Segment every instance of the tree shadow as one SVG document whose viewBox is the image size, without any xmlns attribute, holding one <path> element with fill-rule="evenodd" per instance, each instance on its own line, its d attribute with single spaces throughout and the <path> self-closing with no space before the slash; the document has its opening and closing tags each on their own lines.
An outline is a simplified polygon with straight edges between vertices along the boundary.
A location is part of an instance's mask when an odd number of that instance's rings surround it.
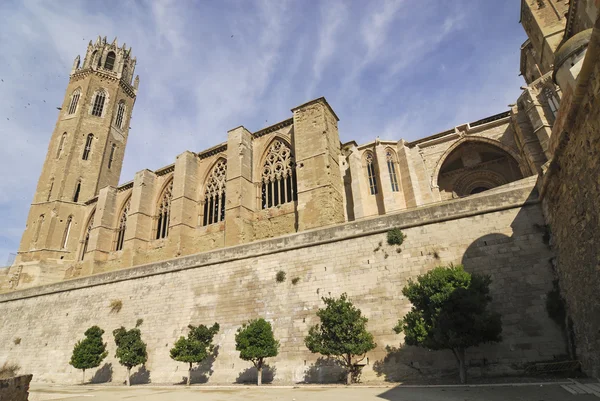
<svg viewBox="0 0 600 401">
<path fill-rule="evenodd" d="M 210 377 L 214 372 L 213 365 L 219 353 L 219 347 L 218 345 L 214 347 L 212 352 L 204 361 L 192 368 L 190 380 L 191 384 L 203 384 L 208 382 Z M 187 384 L 187 375 L 182 377 L 182 380 L 178 384 Z"/>
<path fill-rule="evenodd" d="M 130 380 L 131 385 L 138 384 L 147 384 L 151 382 L 150 377 L 150 371 L 146 369 L 145 365 L 142 365 L 138 370 L 138 371 L 131 375 Z"/>
<path fill-rule="evenodd" d="M 345 383 L 346 373 L 346 369 L 337 359 L 329 357 L 320 357 L 305 371 L 303 383 L 317 383 L 322 384 L 341 383 Z"/>
<path fill-rule="evenodd" d="M 240 372 L 235 382 L 239 384 L 250 383 L 254 384 L 257 383 L 258 376 L 258 372 L 256 368 L 252 366 Z M 272 383 L 276 374 L 276 367 L 265 364 L 263 367 L 262 376 L 262 383 L 267 384 Z"/>
<path fill-rule="evenodd" d="M 107 383 L 112 381 L 113 372 L 112 363 L 105 363 L 101 368 L 97 369 L 90 381 L 91 384 Z"/>
</svg>

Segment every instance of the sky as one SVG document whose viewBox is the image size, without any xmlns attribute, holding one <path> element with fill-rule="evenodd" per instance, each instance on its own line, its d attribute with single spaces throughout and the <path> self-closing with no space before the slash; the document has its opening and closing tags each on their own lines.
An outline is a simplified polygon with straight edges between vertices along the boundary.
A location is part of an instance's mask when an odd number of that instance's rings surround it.
<svg viewBox="0 0 600 401">
<path fill-rule="evenodd" d="M 519 21 L 520 0 L 251 0 L 55 1 L 1 0 L 0 5 L 0 155 L 0 267 L 17 250 L 57 116 L 75 56 L 84 55 L 88 42 L 101 35 L 132 47 L 140 80 L 120 183 L 131 181 L 135 172 L 147 168 L 153 170 L 171 163 L 185 150 L 197 152 L 225 141 L 229 129 L 242 125 L 252 132 L 291 117 L 291 108 L 323 95 L 339 117 L 340 141 L 372 142 L 375 138 L 410 141 L 508 110 L 507 105 L 516 101 L 524 82 L 519 75 L 520 45 L 527 39 Z"/>
</svg>

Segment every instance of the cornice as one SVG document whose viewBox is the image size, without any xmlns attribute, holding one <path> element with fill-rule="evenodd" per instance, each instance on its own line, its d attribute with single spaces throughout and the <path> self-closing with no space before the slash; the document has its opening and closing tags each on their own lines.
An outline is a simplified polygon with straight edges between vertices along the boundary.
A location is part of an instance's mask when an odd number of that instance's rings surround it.
<svg viewBox="0 0 600 401">
<path fill-rule="evenodd" d="M 252 137 L 255 139 L 263 136 L 267 134 L 278 130 L 285 127 L 289 126 L 293 124 L 293 118 L 288 118 L 290 119 L 287 119 L 260 130 L 252 134 Z"/>
<path fill-rule="evenodd" d="M 125 183 L 120 186 L 117 187 L 117 192 L 123 192 L 129 189 L 133 188 L 133 181 L 128 181 L 130 182 Z"/>
<path fill-rule="evenodd" d="M 225 142 L 198 153 L 198 157 L 202 160 L 214 155 L 224 152 L 227 150 L 227 143 Z"/>
<path fill-rule="evenodd" d="M 166 166 L 154 171 L 154 173 L 158 176 L 162 176 L 170 173 L 174 171 L 175 164 L 171 164 L 171 165 Z"/>
</svg>

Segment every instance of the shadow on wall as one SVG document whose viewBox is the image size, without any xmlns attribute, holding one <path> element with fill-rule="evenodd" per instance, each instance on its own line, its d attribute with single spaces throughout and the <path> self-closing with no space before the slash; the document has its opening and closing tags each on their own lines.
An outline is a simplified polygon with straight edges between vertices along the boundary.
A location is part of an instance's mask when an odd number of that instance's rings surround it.
<svg viewBox="0 0 600 401">
<path fill-rule="evenodd" d="M 304 376 L 303 383 L 309 383 L 313 384 L 317 383 L 322 384 L 341 383 L 345 383 L 346 374 L 345 369 L 337 359 L 326 357 L 319 357 L 316 362 L 309 367 Z"/>
<path fill-rule="evenodd" d="M 92 378 L 91 377 L 90 383 L 92 384 L 107 383 L 112 381 L 113 373 L 112 363 L 105 363 L 102 367 L 97 370 Z"/>
<path fill-rule="evenodd" d="M 196 366 L 192 368 L 191 375 L 191 384 L 203 384 L 208 382 L 210 377 L 214 372 L 213 365 L 219 353 L 219 347 L 218 345 L 214 347 L 213 351 L 203 362 Z M 179 384 L 187 384 L 187 376 L 183 376 L 182 380 Z"/>
<path fill-rule="evenodd" d="M 256 384 L 258 377 L 258 372 L 256 368 L 252 366 L 239 373 L 238 377 L 236 379 L 235 383 L 242 384 L 247 383 Z M 272 383 L 276 374 L 276 368 L 266 364 L 263 366 L 262 379 L 262 383 L 267 384 Z"/>
<path fill-rule="evenodd" d="M 138 384 L 147 384 L 151 382 L 150 377 L 150 371 L 146 369 L 144 365 L 140 367 L 138 371 L 131 375 L 130 381 L 131 385 Z"/>
</svg>

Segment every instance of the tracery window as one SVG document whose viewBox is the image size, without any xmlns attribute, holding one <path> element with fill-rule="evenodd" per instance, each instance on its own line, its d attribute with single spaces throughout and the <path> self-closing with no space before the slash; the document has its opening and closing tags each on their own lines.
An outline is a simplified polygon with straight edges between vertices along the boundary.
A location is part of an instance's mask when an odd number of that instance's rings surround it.
<svg viewBox="0 0 600 401">
<path fill-rule="evenodd" d="M 84 151 L 82 157 L 83 160 L 88 160 L 89 156 L 91 152 L 92 143 L 94 136 L 91 132 L 90 134 L 88 134 L 84 148 Z"/>
<path fill-rule="evenodd" d="M 555 118 L 559 108 L 559 101 L 556 96 L 554 92 L 550 89 L 548 87 L 545 91 L 545 95 L 547 99 L 550 110 L 553 116 L 554 116 Z"/>
<path fill-rule="evenodd" d="M 59 142 L 58 149 L 57 147 L 56 157 L 57 159 L 61 156 L 64 145 L 64 143 L 66 139 L 67 133 L 63 133 Z"/>
<path fill-rule="evenodd" d="M 371 152 L 367 152 L 365 160 L 366 160 L 367 173 L 369 182 L 369 186 L 371 195 L 375 195 L 378 193 L 377 184 L 377 180 L 375 171 L 375 167 L 373 158 L 373 154 Z"/>
<path fill-rule="evenodd" d="M 114 155 L 116 148 L 116 144 L 112 144 L 111 149 L 109 156 L 108 165 L 108 169 L 110 169 L 112 165 L 114 159 Z"/>
<path fill-rule="evenodd" d="M 108 70 L 113 70 L 115 61 L 115 53 L 111 51 L 111 52 L 108 53 L 105 60 L 104 68 Z"/>
<path fill-rule="evenodd" d="M 225 216 L 225 190 L 227 166 L 226 160 L 220 159 L 214 167 L 207 180 L 206 185 L 204 201 L 204 208 L 203 225 L 205 226 L 223 221 Z"/>
<path fill-rule="evenodd" d="M 78 89 L 74 91 L 72 95 L 71 100 L 68 111 L 68 115 L 70 115 L 74 114 L 77 108 L 79 98 L 80 98 L 81 91 L 82 90 Z"/>
<path fill-rule="evenodd" d="M 115 123 L 116 126 L 121 129 L 122 127 L 124 114 L 125 112 L 125 104 L 122 100 L 121 102 L 119 102 Z"/>
<path fill-rule="evenodd" d="M 65 249 L 67 245 L 69 237 L 71 227 L 72 223 L 72 216 L 69 216 L 66 223 L 65 230 L 63 234 L 63 238 L 61 244 L 61 249 Z"/>
<path fill-rule="evenodd" d="M 291 150 L 286 143 L 277 138 L 270 146 L 263 166 L 261 194 L 262 204 L 263 209 L 269 208 L 297 200 L 297 192 L 295 166 Z"/>
<path fill-rule="evenodd" d="M 165 188 L 160 198 L 160 202 L 158 206 L 157 221 L 156 239 L 166 238 L 168 234 L 169 223 L 170 217 L 170 208 L 172 199 L 173 181 L 172 179 L 169 184 Z"/>
<path fill-rule="evenodd" d="M 386 152 L 386 160 L 389 174 L 390 178 L 391 187 L 393 192 L 397 192 L 399 191 L 399 187 L 397 177 L 394 157 L 392 151 L 388 150 Z"/>
<path fill-rule="evenodd" d="M 117 239 L 115 249 L 115 251 L 119 251 L 123 249 L 123 246 L 126 228 L 127 220 L 131 202 L 131 198 L 129 198 L 124 207 L 119 220 L 119 224 L 117 232 Z"/>
<path fill-rule="evenodd" d="M 95 116 L 102 116 L 102 114 L 106 97 L 106 93 L 102 90 L 101 90 L 96 93 L 96 94 L 93 105 L 91 114 Z"/>
</svg>

